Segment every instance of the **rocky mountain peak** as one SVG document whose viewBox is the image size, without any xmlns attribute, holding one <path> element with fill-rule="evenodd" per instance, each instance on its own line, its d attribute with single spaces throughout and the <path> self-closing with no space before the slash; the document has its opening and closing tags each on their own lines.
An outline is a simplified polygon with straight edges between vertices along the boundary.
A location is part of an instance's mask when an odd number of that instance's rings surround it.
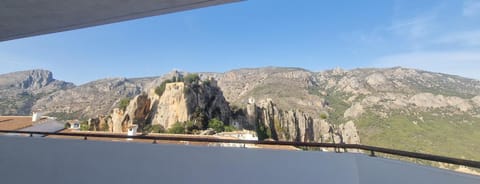
<svg viewBox="0 0 480 184">
<path fill-rule="evenodd" d="M 0 75 L 0 88 L 10 88 L 29 89 L 34 90 L 42 88 L 50 84 L 56 80 L 54 79 L 53 78 L 53 73 L 47 70 L 27 70 L 29 71 L 24 71 L 16 72 L 5 74 Z"/>
<path fill-rule="evenodd" d="M 59 90 L 73 88 L 74 84 L 54 79 L 52 72 L 45 70 L 29 70 L 27 71 L 22 71 L 4 74 L 0 74 L 0 115 L 26 115 L 31 113 L 32 105 L 39 99 L 47 94 L 49 94 Z"/>
</svg>

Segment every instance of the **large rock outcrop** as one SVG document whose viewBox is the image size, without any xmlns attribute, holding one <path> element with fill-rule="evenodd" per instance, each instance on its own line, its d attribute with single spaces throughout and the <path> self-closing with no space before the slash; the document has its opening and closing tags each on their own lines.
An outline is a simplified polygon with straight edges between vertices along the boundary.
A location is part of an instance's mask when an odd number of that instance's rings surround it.
<svg viewBox="0 0 480 184">
<path fill-rule="evenodd" d="M 153 103 L 152 108 L 153 106 L 152 113 L 154 114 L 153 119 L 151 123 L 154 124 L 158 124 L 168 129 L 176 122 L 184 122 L 189 120 L 189 110 L 187 102 L 187 98 L 188 94 L 185 93 L 186 89 L 185 88 L 185 84 L 182 82 L 176 82 L 174 83 L 170 83 L 166 84 L 166 89 L 162 96 L 158 99 L 153 93 Z"/>
<path fill-rule="evenodd" d="M 263 136 L 267 136 L 275 140 L 306 142 L 329 142 L 355 144 L 359 144 L 360 141 L 356 127 L 352 121 L 336 126 L 332 125 L 321 119 L 314 119 L 308 114 L 296 109 L 286 111 L 278 109 L 271 99 L 262 100 L 256 104 L 254 100 L 250 99 L 247 108 L 247 118 L 249 122 L 246 124 L 256 124 L 257 132 L 265 135 L 259 135 L 260 139 Z"/>
<path fill-rule="evenodd" d="M 126 121 L 125 125 L 126 124 L 137 124 L 141 130 L 150 120 L 151 119 L 150 115 L 151 109 L 151 100 L 148 96 L 148 95 L 144 93 L 134 97 L 126 108 L 125 113 L 124 121 Z"/>
<path fill-rule="evenodd" d="M 108 116 L 100 115 L 94 118 L 91 118 L 88 120 L 89 130 L 94 131 L 101 131 L 112 132 L 113 129 L 112 124 L 112 120 L 111 116 Z"/>
<path fill-rule="evenodd" d="M 148 94 L 145 93 L 135 96 L 125 110 L 115 109 L 112 115 L 113 129 L 114 132 L 120 132 L 125 131 L 125 127 L 135 124 L 139 126 L 140 130 L 144 126 L 149 124 L 154 125 L 160 125 L 166 129 L 170 128 L 177 122 L 193 121 L 201 128 L 206 128 L 209 119 L 216 118 L 227 124 L 231 121 L 231 111 L 228 103 L 223 96 L 222 91 L 217 87 L 215 79 L 207 79 L 209 80 L 197 81 L 192 83 L 178 82 L 170 82 L 165 84 L 165 88 L 161 95 L 155 94 L 155 89 L 151 89 Z"/>
<path fill-rule="evenodd" d="M 127 121 L 125 121 L 125 112 L 122 110 L 118 108 L 115 108 L 113 111 L 112 115 L 111 113 L 112 128 L 112 132 L 125 132 L 127 129 Z"/>
</svg>

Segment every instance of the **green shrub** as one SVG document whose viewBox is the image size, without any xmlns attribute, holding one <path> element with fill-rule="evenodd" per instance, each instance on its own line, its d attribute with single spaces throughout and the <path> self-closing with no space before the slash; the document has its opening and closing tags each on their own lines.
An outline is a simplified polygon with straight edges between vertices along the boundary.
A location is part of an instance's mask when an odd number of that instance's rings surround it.
<svg viewBox="0 0 480 184">
<path fill-rule="evenodd" d="M 166 88 L 166 84 L 169 83 L 175 82 L 176 80 L 177 79 L 172 80 L 174 79 L 170 80 L 166 80 L 161 83 L 160 86 L 159 86 L 155 88 L 155 92 L 158 96 L 162 96 Z"/>
<path fill-rule="evenodd" d="M 194 112 L 192 116 L 192 120 L 197 123 L 194 124 L 196 125 L 198 129 L 206 129 L 206 128 L 208 125 L 207 117 L 206 116 L 201 109 L 202 108 L 196 107 Z"/>
<path fill-rule="evenodd" d="M 268 128 L 267 129 L 263 123 L 258 123 L 256 128 L 256 132 L 257 134 L 258 140 L 264 140 L 270 138 L 271 138 L 271 132 Z"/>
<path fill-rule="evenodd" d="M 158 96 L 162 96 L 163 92 L 164 94 L 165 89 L 165 85 L 162 83 L 163 84 L 155 88 L 155 92 Z"/>
<path fill-rule="evenodd" d="M 199 127 L 193 122 L 192 121 L 189 121 L 185 122 L 185 125 L 186 133 L 191 134 L 192 134 L 199 131 Z"/>
<path fill-rule="evenodd" d="M 211 119 L 208 123 L 208 128 L 212 128 L 213 129 L 217 132 L 223 132 L 224 130 L 224 126 L 223 122 L 215 118 Z"/>
<path fill-rule="evenodd" d="M 82 122 L 80 125 L 80 130 L 83 131 L 87 131 L 91 128 L 90 127 L 87 122 Z"/>
<path fill-rule="evenodd" d="M 227 132 L 232 132 L 237 130 L 234 126 L 228 125 L 229 126 L 224 126 L 224 131 Z"/>
<path fill-rule="evenodd" d="M 143 133 L 151 133 L 153 129 L 152 125 L 150 124 L 148 124 L 144 126 L 143 127 L 140 131 Z"/>
<path fill-rule="evenodd" d="M 185 128 L 184 123 L 178 122 L 176 122 L 169 130 L 168 128 L 168 133 L 175 134 L 185 134 Z"/>
<path fill-rule="evenodd" d="M 142 130 L 142 133 L 164 133 L 165 131 L 164 127 L 161 125 L 156 125 L 148 124 L 144 126 Z"/>
<path fill-rule="evenodd" d="M 184 82 L 184 80 L 183 76 L 179 75 L 178 77 L 174 76 L 172 77 L 171 81 L 174 82 Z"/>
<path fill-rule="evenodd" d="M 184 77 L 184 81 L 187 85 L 189 84 L 196 83 L 201 80 L 200 79 L 200 78 L 198 74 L 188 74 L 188 75 Z"/>
<path fill-rule="evenodd" d="M 152 125 L 152 127 L 151 132 L 154 133 L 165 133 L 165 128 L 161 125 Z"/>
<path fill-rule="evenodd" d="M 122 98 L 119 103 L 118 107 L 124 111 L 125 111 L 130 102 L 131 99 L 129 98 Z"/>
<path fill-rule="evenodd" d="M 325 113 L 321 113 L 320 116 L 321 119 L 327 119 L 328 117 L 329 116 Z"/>
</svg>

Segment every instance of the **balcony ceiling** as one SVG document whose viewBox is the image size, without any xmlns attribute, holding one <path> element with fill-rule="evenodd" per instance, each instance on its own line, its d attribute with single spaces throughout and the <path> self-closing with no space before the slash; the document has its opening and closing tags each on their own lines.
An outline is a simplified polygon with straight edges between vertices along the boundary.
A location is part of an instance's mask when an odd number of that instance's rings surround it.
<svg viewBox="0 0 480 184">
<path fill-rule="evenodd" d="M 239 1 L 240 0 L 3 0 L 0 4 L 0 41 L 3 41 L 27 37 L 82 28 L 112 23 L 140 18 L 199 8 L 227 3 Z"/>
</svg>

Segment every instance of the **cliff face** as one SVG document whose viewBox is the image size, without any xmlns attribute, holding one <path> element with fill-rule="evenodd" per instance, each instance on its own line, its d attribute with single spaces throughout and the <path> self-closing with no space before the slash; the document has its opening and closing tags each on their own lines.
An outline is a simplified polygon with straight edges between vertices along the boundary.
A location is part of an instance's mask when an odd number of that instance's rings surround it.
<svg viewBox="0 0 480 184">
<path fill-rule="evenodd" d="M 5 89 L 7 88 L 11 90 L 14 89 L 22 89 L 31 91 L 34 93 L 46 92 L 54 90 L 61 89 L 69 88 L 75 86 L 71 83 L 65 82 L 54 79 L 52 72 L 45 70 L 31 70 L 27 71 L 24 71 L 5 74 L 0 75 L 0 89 Z"/>
<path fill-rule="evenodd" d="M 261 100 L 257 104 L 254 99 L 250 98 L 246 108 L 239 110 L 247 113 L 241 113 L 235 114 L 224 97 L 222 92 L 213 79 L 187 84 L 183 82 L 174 82 L 166 83 L 164 91 L 160 97 L 152 88 L 149 93 L 145 93 L 135 96 L 124 110 L 116 108 L 111 115 L 112 131 L 117 132 L 122 132 L 126 131 L 128 126 L 135 124 L 141 128 L 149 124 L 156 125 L 160 125 L 166 129 L 171 128 L 174 123 L 178 122 L 193 121 L 202 128 L 206 128 L 208 120 L 215 118 L 219 119 L 226 124 L 236 122 L 237 126 L 257 131 L 261 139 L 270 138 L 277 140 L 290 141 L 313 142 L 332 142 L 356 144 L 360 142 L 356 128 L 353 122 L 336 126 L 327 123 L 324 119 L 312 118 L 309 114 L 297 109 L 283 110 L 277 107 L 272 99 Z"/>
<path fill-rule="evenodd" d="M 221 89 L 217 85 L 216 79 L 211 78 L 211 79 L 204 80 L 201 84 L 195 84 L 191 85 L 186 88 L 187 100 L 187 104 L 189 115 L 189 119 L 196 119 L 201 118 L 197 116 L 204 116 L 204 127 L 206 127 L 206 122 L 210 119 L 216 118 L 222 121 L 226 124 L 230 124 L 232 113 L 229 104 L 225 98 Z"/>
<path fill-rule="evenodd" d="M 287 110 L 288 109 L 300 109 L 304 112 L 314 115 L 316 114 L 318 110 L 323 108 L 323 98 L 310 93 L 308 89 L 314 86 L 318 83 L 313 72 L 298 68 L 283 68 L 268 67 L 264 68 L 244 69 L 235 70 L 224 73 L 221 75 L 214 75 L 218 80 L 218 84 L 223 91 L 227 100 L 232 104 L 243 107 L 247 103 L 249 98 L 253 97 L 256 99 L 265 99 L 270 98 L 274 100 L 278 108 Z"/>
<path fill-rule="evenodd" d="M 125 112 L 122 110 L 118 108 L 115 108 L 112 113 L 111 116 L 112 128 L 112 132 L 125 132 L 127 129 L 129 117 L 125 117 Z"/>
<path fill-rule="evenodd" d="M 177 82 L 175 83 L 170 83 L 166 84 L 166 88 L 164 93 L 160 98 L 156 98 L 157 94 L 153 94 L 152 99 L 153 97 L 152 113 L 154 114 L 153 119 L 151 123 L 161 125 L 167 129 L 171 127 L 174 123 L 179 122 L 184 122 L 189 120 L 189 113 L 190 113 L 187 102 L 187 98 L 192 98 L 187 94 L 185 92 L 185 84 L 182 82 Z"/>
<path fill-rule="evenodd" d="M 224 98 L 220 89 L 216 86 L 216 82 L 212 79 L 207 81 L 200 81 L 193 83 L 187 84 L 183 82 L 174 82 L 166 83 L 164 92 L 159 96 L 152 88 L 150 92 L 135 96 L 125 110 L 126 111 L 116 108 L 112 114 L 113 132 L 120 132 L 125 131 L 125 127 L 136 123 L 140 129 L 146 125 L 160 125 L 167 129 L 172 127 L 174 123 L 178 122 L 193 121 L 197 122 L 201 126 L 205 126 L 209 119 L 216 118 L 228 124 L 231 117 L 231 113 L 228 102 Z"/>
<path fill-rule="evenodd" d="M 247 117 L 249 125 L 255 125 L 260 138 L 265 137 L 263 138 L 269 137 L 275 140 L 307 142 L 331 142 L 336 143 L 359 144 L 360 140 L 355 125 L 351 122 L 337 126 L 332 125 L 321 119 L 313 119 L 310 115 L 299 110 L 286 110 L 286 111 L 278 109 L 271 99 L 263 100 L 256 104 L 252 97 L 247 106 Z"/>
</svg>

